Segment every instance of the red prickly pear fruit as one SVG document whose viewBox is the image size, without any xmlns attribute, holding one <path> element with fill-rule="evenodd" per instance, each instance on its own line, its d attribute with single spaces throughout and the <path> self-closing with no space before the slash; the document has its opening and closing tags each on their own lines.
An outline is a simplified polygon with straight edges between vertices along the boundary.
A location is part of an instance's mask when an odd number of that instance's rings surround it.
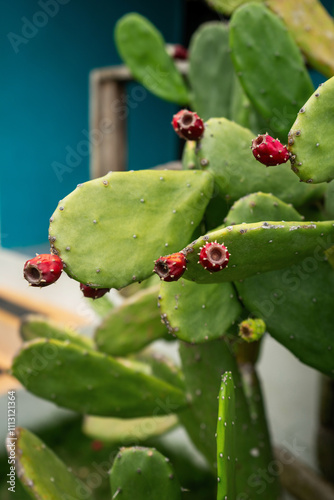
<svg viewBox="0 0 334 500">
<path fill-rule="evenodd" d="M 197 140 L 201 138 L 204 132 L 204 124 L 202 119 L 194 112 L 190 111 L 186 109 L 183 109 L 173 116 L 172 125 L 176 133 L 182 138 L 186 140 Z"/>
<path fill-rule="evenodd" d="M 63 268 L 63 264 L 61 259 L 57 255 L 47 254 L 43 254 L 35 256 L 36 257 L 27 261 L 24 266 L 24 278 L 28 281 L 31 286 L 36 287 L 44 287 L 52 284 L 56 282 L 59 278 L 62 272 Z"/>
<path fill-rule="evenodd" d="M 183 60 L 187 60 L 188 58 L 188 50 L 183 46 L 179 44 L 177 44 L 173 46 L 174 50 L 172 57 L 175 59 Z"/>
<path fill-rule="evenodd" d="M 290 154 L 286 146 L 282 144 L 277 140 L 267 134 L 259 135 L 257 138 L 253 139 L 251 148 L 254 156 L 258 161 L 267 166 L 273 166 L 282 164 L 288 161 Z"/>
<path fill-rule="evenodd" d="M 91 287 L 82 283 L 80 283 L 80 289 L 83 293 L 84 297 L 91 298 L 95 300 L 96 299 L 100 298 L 110 291 L 110 288 L 97 288 Z"/>
<path fill-rule="evenodd" d="M 184 273 L 186 269 L 187 260 L 184 254 L 180 252 L 165 256 L 161 257 L 155 261 L 154 272 L 159 276 L 161 280 L 168 282 L 177 281 Z"/>
<path fill-rule="evenodd" d="M 202 247 L 199 256 L 199 263 L 207 270 L 211 272 L 217 272 L 227 267 L 229 260 L 230 255 L 226 247 L 222 244 L 220 244 L 216 242 L 207 243 Z"/>
</svg>

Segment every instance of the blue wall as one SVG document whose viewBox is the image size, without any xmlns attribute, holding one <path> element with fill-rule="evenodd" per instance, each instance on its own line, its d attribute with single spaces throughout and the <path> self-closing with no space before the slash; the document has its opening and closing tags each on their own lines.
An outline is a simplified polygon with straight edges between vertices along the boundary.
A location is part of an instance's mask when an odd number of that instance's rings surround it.
<svg viewBox="0 0 334 500">
<path fill-rule="evenodd" d="M 0 182 L 1 244 L 5 247 L 22 247 L 47 241 L 48 219 L 54 210 L 58 201 L 72 190 L 79 183 L 88 179 L 88 155 L 83 151 L 71 172 L 65 172 L 61 179 L 55 174 L 54 162 L 64 163 L 68 149 L 77 149 L 81 141 L 88 139 L 84 132 L 88 130 L 88 73 L 93 68 L 120 63 L 113 41 L 113 29 L 116 21 L 124 13 L 135 10 L 148 17 L 163 33 L 167 42 L 181 42 L 182 0 L 170 0 L 166 2 L 156 2 L 152 0 L 125 0 L 121 2 L 110 0 L 16 0 L 11 2 L 0 0 L 2 11 L 0 22 L 2 41 L 0 51 L 1 62 L 0 97 L 1 128 L 0 133 L 1 154 Z M 175 108 L 148 94 L 136 110 L 132 110 L 129 122 L 129 169 L 145 168 L 176 158 L 177 144 L 169 121 Z M 156 119 L 143 123 L 145 116 L 154 114 Z M 42 4 L 49 5 L 49 13 L 43 12 Z"/>
</svg>

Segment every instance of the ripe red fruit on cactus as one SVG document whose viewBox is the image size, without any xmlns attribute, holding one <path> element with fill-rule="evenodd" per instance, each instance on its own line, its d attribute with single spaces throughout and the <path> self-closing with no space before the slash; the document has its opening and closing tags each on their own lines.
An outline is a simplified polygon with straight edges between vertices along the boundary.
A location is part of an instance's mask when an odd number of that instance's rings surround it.
<svg viewBox="0 0 334 500">
<path fill-rule="evenodd" d="M 190 111 L 186 109 L 183 109 L 173 116 L 172 125 L 176 133 L 182 138 L 186 140 L 198 140 L 203 135 L 204 129 L 204 124 L 202 119 L 194 112 Z"/>
<path fill-rule="evenodd" d="M 286 147 L 277 140 L 267 134 L 258 135 L 258 138 L 253 139 L 251 148 L 254 156 L 258 161 L 267 166 L 273 166 L 285 163 L 290 158 L 290 154 Z"/>
<path fill-rule="evenodd" d="M 80 283 L 80 288 L 83 293 L 84 296 L 88 298 L 97 299 L 103 296 L 110 291 L 110 288 L 94 288 L 84 284 Z"/>
<path fill-rule="evenodd" d="M 207 243 L 202 247 L 199 256 L 199 263 L 207 270 L 211 272 L 217 272 L 225 268 L 228 264 L 229 259 L 230 255 L 226 247 L 222 244 L 220 244 L 216 242 Z"/>
<path fill-rule="evenodd" d="M 42 254 L 36 256 L 36 257 L 27 261 L 24 266 L 24 278 L 29 282 L 31 286 L 38 287 L 44 287 L 54 283 L 58 280 L 62 272 L 63 268 L 63 264 L 61 259 L 57 255 L 47 254 Z"/>
<path fill-rule="evenodd" d="M 188 51 L 186 48 L 179 44 L 175 44 L 173 48 L 174 49 L 172 57 L 175 59 L 186 60 L 188 59 Z"/>
<path fill-rule="evenodd" d="M 183 253 L 179 252 L 163 257 L 161 257 L 155 261 L 154 271 L 160 278 L 162 280 L 167 282 L 176 281 L 182 276 L 186 269 L 186 265 L 187 261 L 185 256 Z"/>
</svg>

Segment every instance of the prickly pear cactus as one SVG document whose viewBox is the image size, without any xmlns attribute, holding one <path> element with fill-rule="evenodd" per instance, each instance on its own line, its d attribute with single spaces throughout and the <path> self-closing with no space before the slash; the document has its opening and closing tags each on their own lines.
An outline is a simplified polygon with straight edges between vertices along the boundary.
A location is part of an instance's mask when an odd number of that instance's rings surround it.
<svg viewBox="0 0 334 500">
<path fill-rule="evenodd" d="M 267 218 L 273 221 L 287 221 L 292 220 L 297 221 L 301 221 L 304 219 L 293 206 L 285 203 L 275 196 L 267 193 L 258 192 L 243 197 L 234 203 L 226 217 L 224 222 L 225 226 L 232 226 L 241 222 L 256 222 L 266 217 Z"/>
<path fill-rule="evenodd" d="M 189 100 L 188 90 L 182 76 L 177 69 L 174 62 L 167 52 L 165 47 L 165 43 L 161 34 L 147 19 L 137 13 L 131 13 L 126 15 L 118 21 L 115 31 L 115 40 L 120 54 L 130 69 L 135 78 L 142 83 L 153 93 L 169 101 L 176 102 L 181 105 L 187 104 Z"/>
<path fill-rule="evenodd" d="M 161 322 L 159 311 L 157 307 L 157 297 L 159 290 L 159 286 L 155 286 L 142 291 L 125 300 L 123 304 L 111 311 L 103 320 L 95 332 L 95 341 L 99 350 L 114 356 L 125 356 L 140 350 L 155 340 L 166 337 L 166 330 L 164 326 Z"/>
<path fill-rule="evenodd" d="M 79 334 L 76 331 L 69 328 L 62 328 L 54 322 L 38 315 L 30 314 L 25 317 L 22 320 L 20 328 L 20 335 L 24 342 L 39 338 L 55 339 L 69 343 L 72 343 L 87 349 L 94 349 L 94 344 L 89 338 Z"/>
<path fill-rule="evenodd" d="M 175 116 L 195 117 L 202 124 L 191 141 L 175 127 L 185 144 L 182 171 L 155 170 L 112 173 L 81 185 L 61 201 L 50 220 L 51 253 L 59 255 L 67 275 L 93 288 L 126 288 L 127 297 L 119 308 L 104 304 L 100 311 L 103 317 L 92 341 L 41 318 L 31 317 L 21 325 L 23 345 L 15 357 L 11 372 L 28 391 L 53 403 L 86 415 L 82 430 L 102 448 L 105 443 L 130 446 L 109 460 L 112 499 L 180 499 L 186 489 L 193 500 L 278 500 L 280 493 L 279 477 L 272 475 L 263 490 L 259 471 L 266 471 L 273 457 L 261 386 L 256 367 L 263 337 L 270 335 L 306 364 L 334 378 L 332 297 L 334 288 L 334 201 L 332 147 L 333 80 L 329 80 L 315 92 L 295 39 L 311 61 L 327 70 L 328 50 L 321 61 L 319 47 L 307 48 L 297 18 L 286 20 L 286 12 L 302 8 L 300 1 L 288 8 L 286 2 L 269 1 L 271 10 L 283 12 L 286 25 L 260 2 L 212 0 L 212 7 L 223 13 L 233 14 L 229 25 L 220 23 L 206 24 L 193 35 L 190 48 L 189 81 L 186 85 L 165 48 L 163 38 L 150 22 L 136 13 L 122 17 L 115 30 L 118 49 L 135 77 L 161 98 L 199 109 L 181 110 Z M 22 431 L 21 480 L 33 498 L 59 500 L 61 488 L 68 490 L 74 499 L 72 479 L 36 439 Z M 283 165 L 267 151 L 267 164 L 258 162 L 251 149 L 255 134 L 278 133 L 284 146 Z M 172 440 L 185 431 L 200 455 L 195 468 L 195 451 Z M 179 349 L 178 366 L 159 353 L 168 338 L 174 356 Z M 37 457 L 41 457 L 43 478 L 35 484 Z M 306 5 L 301 19 L 307 19 L 313 0 Z M 312 43 L 320 38 L 319 27 L 311 36 Z M 54 481 L 48 480 L 50 467 L 55 469 Z M 173 456 L 174 470 L 165 456 Z M 183 127 L 193 128 L 193 121 Z"/>
<path fill-rule="evenodd" d="M 178 421 L 177 416 L 172 414 L 161 416 L 124 419 L 105 417 L 86 416 L 83 425 L 83 432 L 88 436 L 94 439 L 123 446 L 137 441 L 144 444 L 150 438 L 157 436 L 161 436 L 178 425 Z"/>
<path fill-rule="evenodd" d="M 292 157 L 293 170 L 301 180 L 307 183 L 315 183 L 330 182 L 334 177 L 334 163 L 332 151 L 331 127 L 330 123 L 333 110 L 334 86 L 334 77 L 332 77 L 318 88 L 300 109 L 297 118 L 292 127 L 289 133 L 289 147 Z"/>
<path fill-rule="evenodd" d="M 198 343 L 207 341 L 222 337 L 227 329 L 233 324 L 238 317 L 242 309 L 231 283 L 227 283 L 211 284 L 204 287 L 192 282 L 182 279 L 174 283 L 161 283 L 159 298 L 159 303 L 162 321 L 167 327 L 170 334 L 182 340 L 192 343 Z"/>
<path fill-rule="evenodd" d="M 332 332 L 333 322 L 331 311 L 331 295 L 328 294 L 328 290 L 333 290 L 334 284 L 334 274 L 328 263 L 324 261 L 324 255 L 320 244 L 321 238 L 319 238 L 315 253 L 302 261 L 300 265 L 294 265 L 281 271 L 273 271 L 267 274 L 248 279 L 241 283 L 237 283 L 237 288 L 242 301 L 251 312 L 264 320 L 271 335 L 284 345 L 302 361 L 307 364 L 330 376 L 334 376 L 334 361 L 333 354 L 334 344 Z M 308 306 L 301 309 L 300 303 Z M 317 320 L 321 316 L 321 323 Z M 297 311 L 301 311 L 298 315 Z"/>
<path fill-rule="evenodd" d="M 307 200 L 318 197 L 323 190 L 321 186 L 317 187 L 296 182 L 295 178 L 288 164 L 280 165 L 279 169 L 266 169 L 258 163 L 250 152 L 250 146 L 254 137 L 254 133 L 235 123 L 223 118 L 212 118 L 206 122 L 205 132 L 196 149 L 192 147 L 186 149 L 187 158 L 184 164 L 189 167 L 189 162 L 193 168 L 197 168 L 212 174 L 215 180 L 215 196 L 217 194 L 231 204 L 247 194 L 259 191 L 271 193 L 287 203 L 292 203 L 297 207 L 304 204 Z"/>
<path fill-rule="evenodd" d="M 118 172 L 110 173 L 104 177 L 79 185 L 72 193 L 62 200 L 51 218 L 49 238 L 53 249 L 62 259 L 65 265 L 65 271 L 73 278 L 85 284 L 99 288 L 121 288 L 131 283 L 148 278 L 153 272 L 154 259 L 162 255 L 175 251 L 188 242 L 194 230 L 200 221 L 211 196 L 213 185 L 212 177 L 205 172 L 151 171 L 138 171 L 136 172 Z"/>
<path fill-rule="evenodd" d="M 287 260 L 288 265 L 281 270 L 273 271 L 235 282 L 239 296 L 245 306 L 254 316 L 262 319 L 271 335 L 284 345 L 302 361 L 329 375 L 333 376 L 334 370 L 332 327 L 333 323 L 330 305 L 331 298 L 327 291 L 334 288 L 334 275 L 325 259 L 325 248 L 330 248 L 333 242 L 333 233 L 326 236 L 321 232 L 313 241 L 313 250 L 297 264 L 291 265 L 293 261 Z M 264 204 L 264 194 L 258 193 L 236 203 L 227 218 L 233 217 L 234 223 L 253 220 L 254 215 L 251 210 L 247 211 L 248 200 L 252 200 L 252 205 L 257 206 L 257 217 L 261 218 L 270 208 L 267 204 L 273 205 L 269 195 Z M 296 213 L 295 208 L 275 201 L 276 219 L 284 218 L 289 219 L 295 217 Z M 300 304 L 308 304 L 307 308 L 302 308 L 302 314 L 296 314 L 296 310 L 301 310 Z M 321 323 L 317 320 L 322 317 Z M 261 206 L 263 211 L 261 215 Z"/>
<path fill-rule="evenodd" d="M 230 36 L 231 56 L 241 83 L 246 93 L 256 108 L 268 122 L 269 132 L 285 137 L 298 110 L 313 91 L 313 86 L 307 71 L 301 54 L 291 35 L 280 20 L 261 3 L 249 3 L 236 10 L 231 19 Z"/>
<path fill-rule="evenodd" d="M 184 425 L 196 446 L 205 456 L 215 475 L 217 475 L 217 453 L 224 453 L 220 448 L 218 452 L 216 434 L 219 415 L 219 399 L 217 399 L 221 385 L 221 378 L 226 371 L 232 372 L 234 381 L 235 411 L 235 419 L 223 420 L 229 427 L 230 432 L 235 432 L 236 484 L 237 495 L 249 495 L 249 499 L 256 500 L 271 498 L 278 499 L 279 487 L 277 480 L 273 480 L 263 493 L 256 493 L 249 480 L 250 476 L 255 477 L 259 468 L 264 467 L 272 460 L 272 456 L 269 433 L 267 427 L 260 386 L 255 374 L 247 378 L 247 367 L 244 374 L 243 368 L 237 364 L 235 356 L 233 356 L 231 346 L 226 340 L 217 340 L 204 344 L 191 345 L 187 343 L 181 343 L 180 352 L 185 378 L 186 386 L 191 396 L 191 407 L 179 413 L 179 419 Z M 248 369 L 254 374 L 255 370 L 251 369 L 248 361 Z M 254 413 L 254 399 L 256 403 L 256 410 Z M 227 469 L 232 464 L 226 463 Z"/>
<path fill-rule="evenodd" d="M 230 97 L 235 79 L 234 69 L 230 55 L 229 44 L 229 34 L 228 25 L 218 22 L 211 22 L 203 25 L 196 32 L 191 41 L 189 52 L 189 78 L 193 94 L 192 103 L 193 107 L 200 116 L 205 120 L 215 116 L 230 118 Z"/>
<path fill-rule="evenodd" d="M 55 403 L 82 413 L 104 416 L 128 417 L 137 417 L 146 416 L 157 410 L 157 399 L 163 401 L 169 398 L 173 408 L 179 409 L 187 405 L 186 397 L 183 391 L 151 375 L 151 371 L 149 367 L 141 363 L 132 364 L 126 361 L 117 360 L 94 351 L 86 350 L 78 345 L 70 344 L 56 340 L 36 339 L 25 344 L 14 360 L 12 368 L 13 375 L 31 392 Z M 164 413 L 172 413 L 171 407 L 162 404 L 160 411 Z M 122 384 L 117 383 L 122 379 Z M 70 380 L 71 384 L 66 383 Z"/>
<path fill-rule="evenodd" d="M 226 227 L 209 233 L 199 238 L 184 250 L 187 254 L 188 265 L 183 277 L 198 283 L 217 283 L 241 280 L 256 274 L 284 268 L 289 264 L 298 264 L 306 258 L 311 257 L 319 246 L 318 239 L 322 241 L 324 250 L 331 246 L 334 236 L 334 221 L 318 222 L 302 222 L 297 221 L 289 222 L 264 221 L 250 224 L 244 223 Z M 228 248 L 230 255 L 228 267 L 222 272 L 211 274 L 198 264 L 198 254 L 205 243 L 216 241 L 224 245 Z"/>
<path fill-rule="evenodd" d="M 235 10 L 242 5 L 249 2 L 249 0 L 206 0 L 209 6 L 218 12 L 227 15 L 231 15 L 234 11 Z M 257 1 L 261 2 L 264 0 L 259 0 Z"/>
<path fill-rule="evenodd" d="M 269 8 L 281 18 L 282 18 L 296 42 L 306 57 L 309 64 L 329 78 L 334 74 L 333 52 L 334 48 L 334 23 L 332 18 L 319 0 L 309 0 L 306 2 L 303 0 L 295 0 L 292 2 L 289 0 L 268 0 L 266 3 Z"/>
<path fill-rule="evenodd" d="M 50 500 L 61 500 L 65 499 L 78 498 L 78 492 L 82 485 L 81 481 L 70 473 L 64 463 L 36 436 L 26 429 L 20 428 L 16 428 L 16 437 L 17 461 L 16 465 L 18 476 L 26 491 L 33 500 L 47 499 Z"/>
<path fill-rule="evenodd" d="M 236 485 L 235 478 L 236 458 L 235 413 L 235 388 L 233 378 L 231 372 L 226 372 L 222 377 L 220 390 L 218 396 L 218 409 L 217 436 L 217 479 L 218 485 L 217 500 L 224 500 L 230 498 L 235 498 L 236 494 Z"/>
</svg>

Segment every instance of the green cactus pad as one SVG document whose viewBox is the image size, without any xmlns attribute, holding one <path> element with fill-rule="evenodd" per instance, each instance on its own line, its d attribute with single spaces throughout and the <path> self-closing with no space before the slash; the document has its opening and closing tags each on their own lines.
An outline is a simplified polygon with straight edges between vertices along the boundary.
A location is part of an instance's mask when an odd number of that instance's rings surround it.
<svg viewBox="0 0 334 500">
<path fill-rule="evenodd" d="M 192 398 L 191 408 L 179 413 L 179 417 L 197 448 L 203 453 L 212 469 L 216 474 L 217 456 L 217 450 L 215 434 L 217 427 L 218 403 L 217 396 L 221 382 L 221 377 L 225 371 L 232 371 L 235 388 L 235 409 L 236 413 L 235 424 L 236 446 L 236 481 L 237 497 L 242 495 L 251 500 L 277 500 L 277 491 L 278 485 L 277 478 L 273 478 L 272 482 L 267 484 L 267 488 L 260 493 L 256 492 L 248 478 L 255 477 L 261 468 L 267 469 L 272 457 L 269 435 L 263 409 L 262 397 L 259 384 L 253 390 L 254 394 L 256 390 L 257 412 L 257 418 L 253 414 L 253 403 L 250 404 L 251 397 L 245 395 L 243 387 L 247 384 L 253 384 L 253 377 L 251 382 L 243 381 L 241 377 L 234 357 L 230 348 L 224 340 L 216 340 L 203 344 L 192 345 L 183 343 L 180 344 L 180 352 L 187 388 Z"/>
<path fill-rule="evenodd" d="M 207 3 L 210 7 L 218 12 L 229 16 L 230 15 L 240 6 L 244 4 L 249 2 L 249 0 L 206 0 Z M 265 1 L 263 0 L 256 0 L 260 2 Z"/>
<path fill-rule="evenodd" d="M 30 314 L 23 318 L 20 327 L 20 335 L 23 341 L 29 341 L 37 338 L 56 339 L 61 341 L 70 342 L 84 348 L 93 349 L 94 345 L 93 341 L 88 337 L 78 334 L 76 331 L 69 328 L 62 328 L 54 322 L 42 316 Z"/>
<path fill-rule="evenodd" d="M 300 52 L 292 37 L 288 32 L 283 22 L 263 5 L 256 3 L 250 3 L 240 8 L 233 14 L 230 27 L 230 42 L 232 59 L 241 83 L 246 93 L 254 106 L 268 122 L 268 131 L 271 135 L 278 134 L 282 138 L 286 136 L 293 122 L 296 113 L 313 91 L 313 86 Z"/>
<path fill-rule="evenodd" d="M 233 285 L 229 283 L 222 283 L 203 286 L 182 279 L 173 283 L 161 283 L 159 300 L 161 312 L 161 317 L 171 334 L 187 342 L 195 343 L 209 341 L 221 337 L 231 325 L 238 317 L 242 309 L 235 292 Z"/>
<path fill-rule="evenodd" d="M 16 428 L 16 435 L 17 441 L 15 441 L 16 451 L 16 466 L 17 474 L 23 486 L 32 499 L 37 500 L 73 500 L 79 498 L 79 493 L 84 487 L 80 480 L 72 475 L 64 463 L 36 436 L 26 429 L 20 428 Z"/>
<path fill-rule="evenodd" d="M 142 372 L 141 367 L 130 363 L 124 364 L 99 352 L 87 350 L 75 345 L 62 342 L 53 339 L 49 341 L 38 339 L 24 345 L 13 361 L 12 373 L 29 391 L 58 405 L 83 413 L 99 416 L 114 416 L 124 418 L 132 418 L 146 416 L 159 413 L 164 414 L 179 410 L 187 404 L 184 393 L 179 389 L 157 378 Z"/>
<path fill-rule="evenodd" d="M 283 222 L 272 221 L 265 222 L 238 224 L 211 232 L 197 240 L 185 249 L 187 253 L 187 269 L 183 276 L 186 279 L 200 283 L 216 283 L 241 280 L 256 274 L 284 268 L 288 265 L 297 264 L 313 255 L 319 245 L 319 239 L 325 249 L 331 246 L 334 236 L 334 221 L 322 222 Z M 216 242 L 226 246 L 230 254 L 228 267 L 220 271 L 211 274 L 198 263 L 198 254 L 202 246 L 209 242 Z"/>
<path fill-rule="evenodd" d="M 285 23 L 294 39 L 306 57 L 309 64 L 329 78 L 334 75 L 334 63 L 333 59 L 334 45 L 334 25 L 332 17 L 329 15 L 325 7 L 317 0 L 294 0 L 293 2 L 289 0 L 268 0 L 266 3 L 268 7 L 280 17 Z"/>
<path fill-rule="evenodd" d="M 235 202 L 224 221 L 226 226 L 238 224 L 245 222 L 249 223 L 261 221 L 265 219 L 269 219 L 272 221 L 287 221 L 291 220 L 296 221 L 300 221 L 304 218 L 291 206 L 283 202 L 278 198 L 270 194 L 260 192 L 248 195 Z"/>
<path fill-rule="evenodd" d="M 167 332 L 165 327 L 161 322 L 160 314 L 157 305 L 159 286 L 155 286 L 144 290 L 125 300 L 122 305 L 112 310 L 110 314 L 106 316 L 95 332 L 95 339 L 98 350 L 116 356 L 124 356 L 130 353 L 137 352 L 155 340 L 166 336 Z"/>
<path fill-rule="evenodd" d="M 234 81 L 234 67 L 231 60 L 229 46 L 229 34 L 228 25 L 220 22 L 212 22 L 204 24 L 196 31 L 191 40 L 189 51 L 189 78 L 193 94 L 192 101 L 192 107 L 204 121 L 215 116 L 230 118 L 230 105 L 232 89 Z"/>
<path fill-rule="evenodd" d="M 299 264 L 285 269 L 250 278 L 241 283 L 236 283 L 240 297 L 247 308 L 255 315 L 264 320 L 271 335 L 291 351 L 298 359 L 307 364 L 334 378 L 334 340 L 333 335 L 334 323 L 332 311 L 332 299 L 334 287 L 334 271 L 327 262 L 322 262 L 325 244 L 323 237 L 317 237 L 315 243 L 314 253 L 308 257 L 304 258 Z"/>
<path fill-rule="evenodd" d="M 302 181 L 310 183 L 330 182 L 334 177 L 334 165 L 332 139 L 334 132 L 332 125 L 332 117 L 334 109 L 334 76 L 319 87 L 302 107 L 289 133 L 289 149 L 293 156 L 291 157 L 293 165 L 292 168 Z"/>
<path fill-rule="evenodd" d="M 158 500 L 181 500 L 181 487 L 172 466 L 167 458 L 153 448 L 133 447 L 131 448 L 122 448 L 116 458 L 110 473 L 111 490 L 112 498 L 118 498 L 118 496 L 123 500 Z"/>
<path fill-rule="evenodd" d="M 248 194 L 260 191 L 267 193 L 271 193 L 287 203 L 292 203 L 296 207 L 303 205 L 310 198 L 321 195 L 324 187 L 307 185 L 297 182 L 288 164 L 281 165 L 276 168 L 266 168 L 255 159 L 250 148 L 255 135 L 250 130 L 246 129 L 235 123 L 223 118 L 207 120 L 203 138 L 199 142 L 197 153 L 197 160 L 195 166 L 199 165 L 202 170 L 210 172 L 214 175 L 216 187 L 215 195 L 219 194 L 231 203 Z"/>
<path fill-rule="evenodd" d="M 222 377 L 220 390 L 218 396 L 218 410 L 217 433 L 217 480 L 218 484 L 217 493 L 217 500 L 236 499 L 236 477 L 235 473 L 236 467 L 236 447 L 235 424 L 235 394 L 234 383 L 231 372 L 226 372 Z"/>
<path fill-rule="evenodd" d="M 160 32 L 144 17 L 136 13 L 129 13 L 122 17 L 117 23 L 115 29 L 115 42 L 120 55 L 133 74 L 134 78 L 141 83 L 154 94 L 168 101 L 176 102 L 181 105 L 186 105 L 189 101 L 188 89 L 185 84 L 182 76 L 178 70 L 173 60 L 167 53 L 164 40 Z"/>
<path fill-rule="evenodd" d="M 178 424 L 178 418 L 174 415 L 147 417 L 132 419 L 124 419 L 97 417 L 88 416 L 84 418 L 83 427 L 84 434 L 94 439 L 105 441 L 109 443 L 126 445 L 129 444 L 141 443 L 150 438 L 162 435 L 172 429 Z"/>
<path fill-rule="evenodd" d="M 60 202 L 51 219 L 49 239 L 54 249 L 63 260 L 66 272 L 73 278 L 88 285 L 100 288 L 121 288 L 135 281 L 144 280 L 152 274 L 155 260 L 161 256 L 176 251 L 188 242 L 195 228 L 200 221 L 213 189 L 212 177 L 207 173 L 195 171 L 152 171 L 120 172 L 110 173 L 101 178 L 90 181 L 81 185 Z"/>
</svg>

